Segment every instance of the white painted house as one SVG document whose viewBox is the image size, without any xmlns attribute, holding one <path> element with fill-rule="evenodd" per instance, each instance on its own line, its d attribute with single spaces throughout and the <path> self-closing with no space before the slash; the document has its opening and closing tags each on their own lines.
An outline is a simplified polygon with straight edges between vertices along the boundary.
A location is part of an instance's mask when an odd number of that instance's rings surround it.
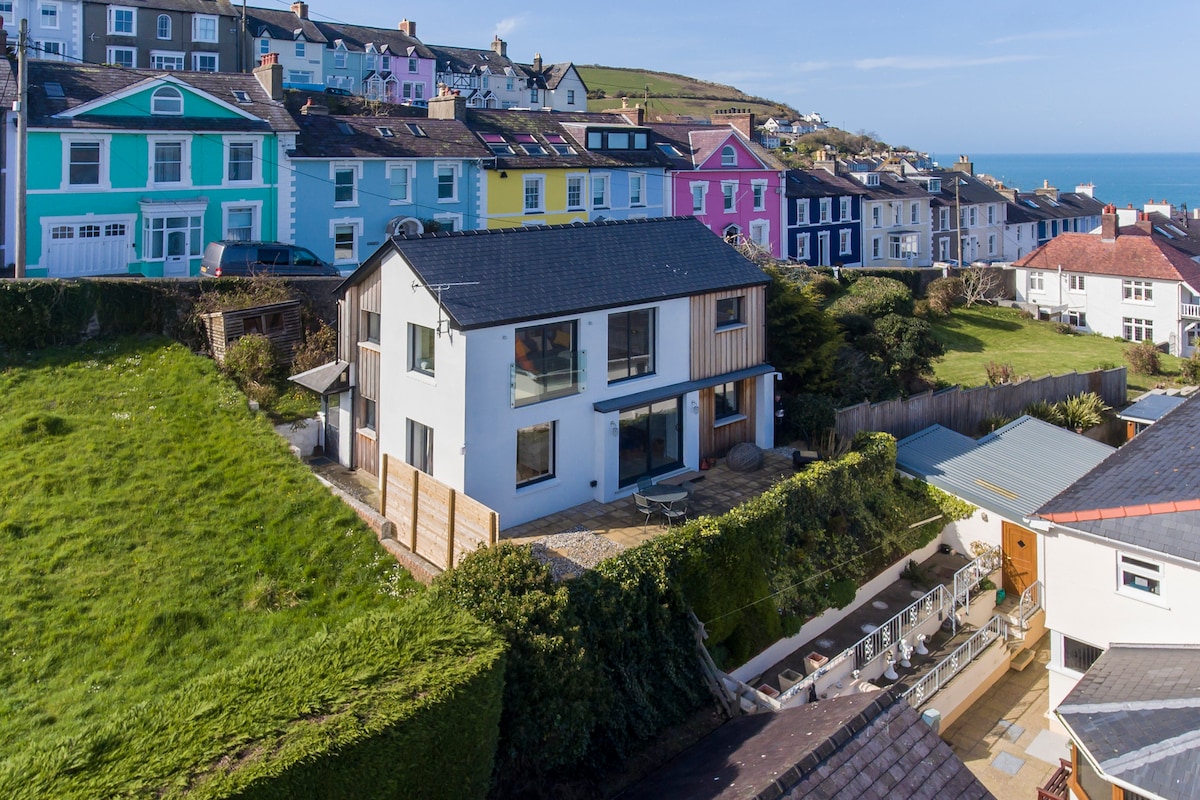
<svg viewBox="0 0 1200 800">
<path fill-rule="evenodd" d="M 773 368 L 765 362 L 765 274 L 692 217 L 403 236 L 389 240 L 343 284 L 339 304 L 339 354 L 348 364 L 349 389 L 341 394 L 331 415 L 339 462 L 378 477 L 384 457 L 403 460 L 497 511 L 505 528 L 592 500 L 606 502 L 635 491 L 639 480 L 697 469 L 702 456 L 721 455 L 736 442 L 773 446 Z"/>
<path fill-rule="evenodd" d="M 1157 231 L 1150 220 L 1139 220 L 1135 226 L 1118 228 L 1116 210 L 1109 205 L 1102 216 L 1101 234 L 1061 234 L 1014 263 L 1016 300 L 1036 307 L 1042 316 L 1058 317 L 1080 330 L 1137 341 L 1148 341 L 1166 345 L 1171 354 L 1187 356 L 1194 352 L 1200 330 L 1200 265 Z"/>
<path fill-rule="evenodd" d="M 1200 438 L 1200 399 L 1194 396 L 1165 415 L 1038 510 L 1029 523 L 1039 534 L 1047 626 L 1051 631 L 1049 699 L 1051 710 L 1058 706 L 1098 657 L 1114 643 L 1144 644 L 1186 644 L 1200 641 L 1195 612 L 1200 608 L 1200 461 L 1195 444 Z M 1048 448 L 1041 457 L 1051 460 L 1057 455 Z"/>
</svg>

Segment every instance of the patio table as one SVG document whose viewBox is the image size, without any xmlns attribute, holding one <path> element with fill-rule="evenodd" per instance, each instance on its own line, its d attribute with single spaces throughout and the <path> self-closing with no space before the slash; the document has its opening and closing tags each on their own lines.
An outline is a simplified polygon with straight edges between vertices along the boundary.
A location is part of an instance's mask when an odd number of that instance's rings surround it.
<svg viewBox="0 0 1200 800">
<path fill-rule="evenodd" d="M 687 490 L 680 487 L 660 484 L 648 488 L 639 492 L 645 498 L 655 503 L 665 506 L 669 506 L 670 504 L 687 498 L 688 494 Z"/>
</svg>

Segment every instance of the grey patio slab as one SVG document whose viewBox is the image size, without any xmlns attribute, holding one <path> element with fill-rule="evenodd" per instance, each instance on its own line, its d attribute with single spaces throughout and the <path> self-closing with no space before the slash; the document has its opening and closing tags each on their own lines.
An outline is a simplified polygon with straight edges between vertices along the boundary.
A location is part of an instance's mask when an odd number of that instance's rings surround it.
<svg viewBox="0 0 1200 800">
<path fill-rule="evenodd" d="M 993 767 L 1009 775 L 1015 776 L 1018 772 L 1025 764 L 1025 760 L 1018 757 L 1007 752 L 1000 752 L 991 763 Z"/>
</svg>

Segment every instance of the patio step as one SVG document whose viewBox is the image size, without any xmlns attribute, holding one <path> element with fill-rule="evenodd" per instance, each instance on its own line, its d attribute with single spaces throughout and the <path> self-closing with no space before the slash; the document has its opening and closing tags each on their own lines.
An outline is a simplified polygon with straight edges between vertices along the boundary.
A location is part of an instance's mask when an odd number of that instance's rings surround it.
<svg viewBox="0 0 1200 800">
<path fill-rule="evenodd" d="M 1023 649 L 1013 657 L 1010 663 L 1010 669 L 1017 671 L 1022 671 L 1035 660 L 1036 656 L 1035 652 L 1030 649 Z"/>
</svg>

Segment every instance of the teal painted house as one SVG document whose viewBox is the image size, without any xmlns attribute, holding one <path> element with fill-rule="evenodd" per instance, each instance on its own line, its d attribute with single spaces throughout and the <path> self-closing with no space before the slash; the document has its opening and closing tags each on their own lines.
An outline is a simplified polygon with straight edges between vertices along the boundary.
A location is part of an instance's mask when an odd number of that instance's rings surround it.
<svg viewBox="0 0 1200 800">
<path fill-rule="evenodd" d="M 181 72 L 167 73 L 55 63 L 30 62 L 26 266 L 29 277 L 68 277 L 122 274 L 170 277 L 196 276 L 206 242 L 221 239 L 273 240 L 290 209 L 280 209 L 278 186 L 286 151 L 294 147 L 297 127 L 282 105 L 282 72 L 278 64 L 262 65 L 251 75 Z M 13 150 L 8 148 L 8 175 L 14 175 Z"/>
</svg>

